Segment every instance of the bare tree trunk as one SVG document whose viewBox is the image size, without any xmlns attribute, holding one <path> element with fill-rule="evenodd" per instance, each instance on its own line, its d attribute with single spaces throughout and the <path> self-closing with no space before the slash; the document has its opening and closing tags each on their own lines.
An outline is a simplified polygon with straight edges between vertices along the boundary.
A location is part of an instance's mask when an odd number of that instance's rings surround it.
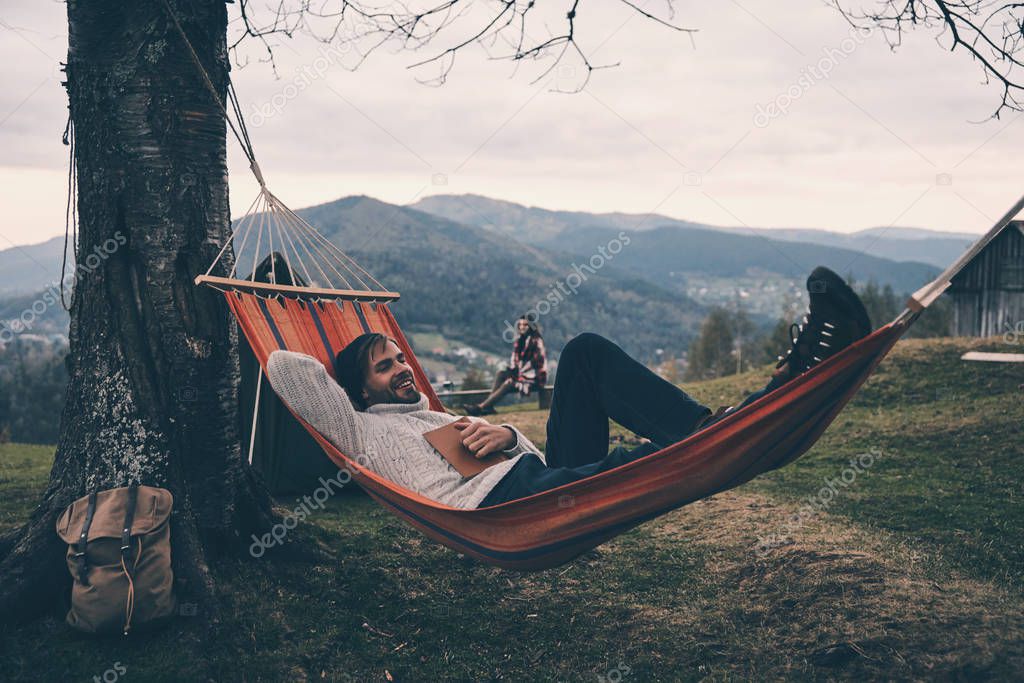
<svg viewBox="0 0 1024 683">
<path fill-rule="evenodd" d="M 270 497 L 253 479 L 239 451 L 237 408 L 237 333 L 219 293 L 195 288 L 191 280 L 210 263 L 230 232 L 224 117 L 205 86 L 160 1 L 128 3 L 111 0 L 68 0 L 69 48 L 67 75 L 71 114 L 76 130 L 80 220 L 79 269 L 71 309 L 69 383 L 55 462 L 42 501 L 19 535 L 0 544 L 0 620 L 23 620 L 52 605 L 68 586 L 62 546 L 54 531 L 55 518 L 64 507 L 90 490 L 140 483 L 166 487 L 175 495 L 172 536 L 175 571 L 187 596 L 207 617 L 215 612 L 208 562 L 214 550 L 231 552 L 248 546 L 244 539 L 271 524 Z M 226 12 L 223 0 L 177 0 L 173 7 L 222 96 L 227 81 Z"/>
</svg>

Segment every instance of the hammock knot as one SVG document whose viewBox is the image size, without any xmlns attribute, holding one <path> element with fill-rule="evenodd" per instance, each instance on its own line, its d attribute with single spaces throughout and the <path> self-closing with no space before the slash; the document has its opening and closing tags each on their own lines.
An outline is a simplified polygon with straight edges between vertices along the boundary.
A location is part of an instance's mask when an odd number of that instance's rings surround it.
<svg viewBox="0 0 1024 683">
<path fill-rule="evenodd" d="M 250 167 L 255 177 L 259 184 L 262 189 L 266 189 L 266 184 L 261 171 L 260 167 L 255 159 L 251 159 L 250 163 Z"/>
</svg>

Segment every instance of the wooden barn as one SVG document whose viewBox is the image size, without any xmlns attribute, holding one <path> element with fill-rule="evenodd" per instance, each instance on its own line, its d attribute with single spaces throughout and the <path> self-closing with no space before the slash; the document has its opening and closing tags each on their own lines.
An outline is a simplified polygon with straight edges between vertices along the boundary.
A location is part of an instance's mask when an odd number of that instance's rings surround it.
<svg viewBox="0 0 1024 683">
<path fill-rule="evenodd" d="M 955 336 L 992 336 L 1024 328 L 1024 221 L 1013 221 L 998 234 L 953 277 L 946 292 L 953 299 L 954 315 L 951 333 Z"/>
</svg>

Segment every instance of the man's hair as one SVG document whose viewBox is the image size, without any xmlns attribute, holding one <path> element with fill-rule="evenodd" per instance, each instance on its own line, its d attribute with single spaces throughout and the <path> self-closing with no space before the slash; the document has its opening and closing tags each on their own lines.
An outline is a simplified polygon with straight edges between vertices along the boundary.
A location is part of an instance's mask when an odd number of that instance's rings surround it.
<svg viewBox="0 0 1024 683">
<path fill-rule="evenodd" d="M 365 383 L 368 360 L 372 351 L 383 349 L 388 341 L 398 342 L 383 334 L 379 333 L 366 333 L 354 339 L 343 349 L 338 353 L 335 359 L 335 369 L 338 382 L 346 391 L 354 405 L 361 410 L 366 408 L 362 393 Z"/>
</svg>

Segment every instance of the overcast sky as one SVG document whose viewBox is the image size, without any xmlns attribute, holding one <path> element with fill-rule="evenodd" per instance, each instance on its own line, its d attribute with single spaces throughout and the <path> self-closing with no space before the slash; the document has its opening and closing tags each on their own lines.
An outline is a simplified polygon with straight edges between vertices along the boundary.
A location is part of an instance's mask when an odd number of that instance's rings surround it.
<svg viewBox="0 0 1024 683">
<path fill-rule="evenodd" d="M 402 205 L 435 193 L 475 193 L 550 209 L 659 213 L 720 226 L 809 227 L 843 231 L 894 225 L 981 233 L 1013 203 L 1023 187 L 1016 157 L 1024 137 L 1018 113 L 987 121 L 999 96 L 965 55 L 942 49 L 927 32 L 907 36 L 901 49 L 891 52 L 880 34 L 856 36 L 836 11 L 815 0 L 781 3 L 764 0 L 677 2 L 675 22 L 699 30 L 692 35 L 674 32 L 636 15 L 620 2 L 581 3 L 576 33 L 593 64 L 621 63 L 615 68 L 597 71 L 584 91 L 570 96 L 556 91 L 574 88 L 583 70 L 571 59 L 537 83 L 545 63 L 519 65 L 491 59 L 479 46 L 462 51 L 444 87 L 421 85 L 435 71 L 405 67 L 434 53 L 377 52 L 355 72 L 345 69 L 354 53 L 324 55 L 325 47 L 308 37 L 276 38 L 277 79 L 268 65 L 254 61 L 233 73 L 259 160 L 272 190 L 295 209 L 359 193 Z M 68 109 L 58 67 L 67 50 L 65 5 L 51 0 L 0 1 L 0 57 L 5 65 L 0 92 L 0 247 L 37 242 L 62 233 L 68 149 L 60 143 Z M 233 140 L 229 139 L 232 205 L 236 214 L 248 206 L 256 190 Z M 543 24 L 528 30 L 542 40 Z M 771 109 L 773 103 L 787 105 L 785 114 Z"/>
</svg>

